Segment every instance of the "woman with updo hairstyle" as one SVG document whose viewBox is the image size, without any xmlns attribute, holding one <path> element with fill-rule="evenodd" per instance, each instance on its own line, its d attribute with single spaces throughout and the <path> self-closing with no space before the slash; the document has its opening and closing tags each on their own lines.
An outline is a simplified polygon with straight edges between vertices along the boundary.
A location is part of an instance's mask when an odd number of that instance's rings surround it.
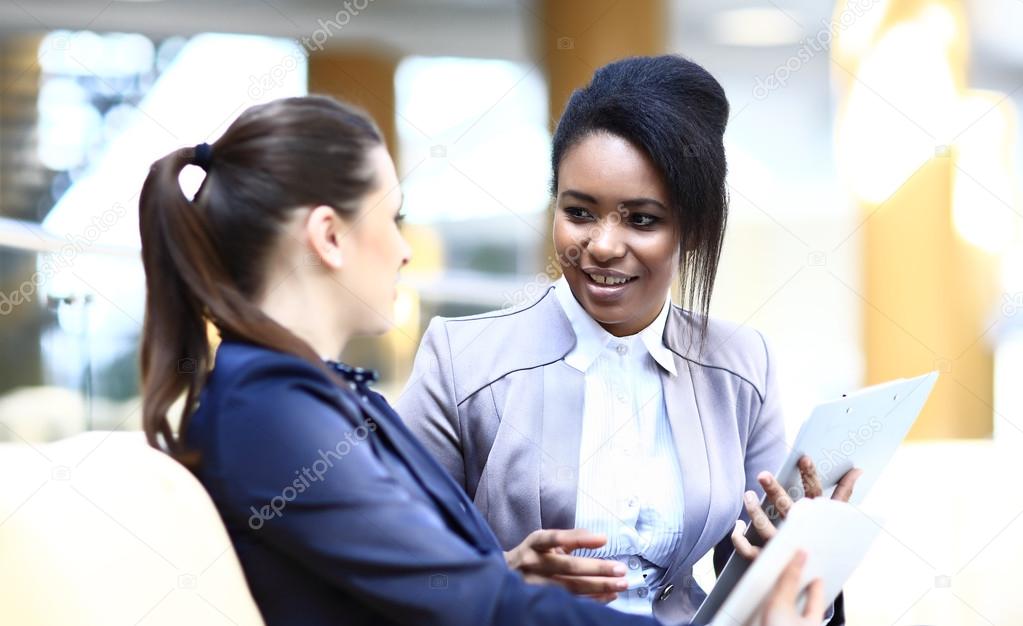
<svg viewBox="0 0 1023 626">
<path fill-rule="evenodd" d="M 757 551 L 743 535 L 750 515 L 761 516 L 760 499 L 763 495 L 784 515 L 792 501 L 771 475 L 787 455 L 775 358 L 759 331 L 708 316 L 727 220 L 726 160 L 723 139 L 730 108 L 722 87 L 703 67 L 677 55 L 624 59 L 597 69 L 589 84 L 573 93 L 554 132 L 552 151 L 553 243 L 563 275 L 534 300 L 510 309 L 461 318 L 434 318 L 425 333 L 408 386 L 396 405 L 400 414 L 480 509 L 503 546 L 515 546 L 536 529 L 585 528 L 608 538 L 602 546 L 577 550 L 576 555 L 616 562 L 626 570 L 627 587 L 610 604 L 621 611 L 656 617 L 667 625 L 687 623 L 706 595 L 693 578 L 692 566 L 712 549 L 718 572 L 735 547 L 748 559 Z M 808 497 L 821 495 L 809 457 L 800 463 Z M 857 473 L 848 473 L 834 496 L 848 500 Z M 671 302 L 672 284 L 677 285 L 681 304 Z"/>
</svg>

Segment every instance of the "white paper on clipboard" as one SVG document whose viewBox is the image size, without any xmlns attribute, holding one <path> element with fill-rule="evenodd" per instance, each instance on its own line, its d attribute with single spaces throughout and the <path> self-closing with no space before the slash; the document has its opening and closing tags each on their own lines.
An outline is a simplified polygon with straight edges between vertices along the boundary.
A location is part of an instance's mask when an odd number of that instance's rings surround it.
<svg viewBox="0 0 1023 626">
<path fill-rule="evenodd" d="M 850 503 L 857 504 L 862 501 L 891 459 L 919 415 L 937 380 L 938 371 L 909 379 L 901 379 L 866 388 L 835 401 L 818 405 L 800 429 L 789 456 L 775 475 L 780 483 L 795 500 L 803 495 L 802 481 L 797 466 L 798 458 L 808 454 L 813 460 L 827 497 L 846 472 L 855 467 L 864 470 L 856 484 Z"/>
<path fill-rule="evenodd" d="M 785 524 L 764 548 L 718 611 L 711 626 L 747 626 L 758 623 L 765 599 L 773 589 L 782 571 L 799 549 L 806 551 L 807 557 L 799 587 L 804 588 L 813 580 L 819 578 L 823 581 L 825 598 L 835 597 L 859 563 L 878 534 L 880 525 L 847 503 L 818 498 L 799 500 L 790 511 Z M 797 609 L 801 612 L 805 605 L 805 591 L 797 600 Z"/>
<path fill-rule="evenodd" d="M 900 379 L 869 387 L 817 406 L 801 427 L 788 457 L 774 475 L 795 501 L 803 496 L 802 481 L 796 464 L 803 455 L 809 455 L 813 460 L 821 479 L 825 497 L 829 496 L 837 483 L 848 470 L 855 467 L 864 471 L 857 481 L 850 503 L 855 505 L 862 501 L 887 465 L 917 418 L 933 388 L 938 376 L 937 371 L 909 379 Z M 733 554 L 707 597 L 694 617 L 694 624 L 710 623 L 749 567 L 745 560 Z M 779 527 L 783 525 L 772 506 L 764 509 Z M 750 528 L 747 538 L 754 533 Z"/>
</svg>

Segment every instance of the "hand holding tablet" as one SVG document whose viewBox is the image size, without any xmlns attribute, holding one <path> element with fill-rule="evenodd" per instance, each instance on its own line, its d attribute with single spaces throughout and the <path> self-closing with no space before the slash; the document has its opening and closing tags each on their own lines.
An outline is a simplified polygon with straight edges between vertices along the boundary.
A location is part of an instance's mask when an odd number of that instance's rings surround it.
<svg viewBox="0 0 1023 626">
<path fill-rule="evenodd" d="M 799 547 L 807 551 L 809 564 L 804 573 L 807 581 L 821 574 L 828 602 L 832 600 L 860 560 L 878 530 L 876 523 L 852 506 L 861 502 L 887 465 L 919 415 L 937 380 L 937 371 L 910 379 L 901 379 L 873 386 L 817 406 L 801 427 L 789 455 L 772 480 L 760 481 L 772 506 L 762 507 L 754 501 L 746 504 L 754 522 L 749 529 L 736 528 L 742 537 L 732 537 L 739 554 L 731 556 L 716 584 L 694 618 L 696 623 L 747 624 L 752 617 L 749 602 L 758 607 L 784 566 Z M 762 528 L 770 541 L 764 549 L 755 548 L 761 542 L 755 528 Z M 802 496 L 835 495 L 839 497 L 831 500 L 806 498 Z M 858 550 L 836 552 L 836 548 L 859 546 Z M 807 475 L 816 474 L 817 480 L 808 480 Z M 734 620 L 719 622 L 717 618 Z M 750 557 L 757 557 L 751 566 Z"/>
</svg>

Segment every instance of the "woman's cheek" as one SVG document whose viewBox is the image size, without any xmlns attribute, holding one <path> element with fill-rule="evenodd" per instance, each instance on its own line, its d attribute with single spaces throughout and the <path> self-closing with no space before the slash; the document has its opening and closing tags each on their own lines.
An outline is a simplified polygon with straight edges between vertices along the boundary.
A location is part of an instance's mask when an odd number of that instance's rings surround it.
<svg viewBox="0 0 1023 626">
<path fill-rule="evenodd" d="M 570 263 L 577 264 L 582 254 L 583 246 L 587 236 L 587 226 L 576 224 L 569 224 L 562 227 L 561 235 L 556 242 L 556 244 L 562 257 Z"/>
</svg>

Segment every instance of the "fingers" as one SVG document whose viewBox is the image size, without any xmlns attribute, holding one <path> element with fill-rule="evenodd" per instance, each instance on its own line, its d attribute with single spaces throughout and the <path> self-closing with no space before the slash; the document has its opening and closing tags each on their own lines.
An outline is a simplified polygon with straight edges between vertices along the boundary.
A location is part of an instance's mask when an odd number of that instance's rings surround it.
<svg viewBox="0 0 1023 626">
<path fill-rule="evenodd" d="M 793 500 L 780 483 L 774 477 L 770 472 L 763 471 L 758 476 L 758 482 L 764 490 L 767 497 L 767 501 L 776 509 L 781 518 L 786 517 L 793 504 Z"/>
<path fill-rule="evenodd" d="M 823 581 L 819 578 L 812 580 L 807 589 L 807 599 L 803 614 L 804 618 L 811 620 L 815 623 L 822 623 L 826 608 L 825 605 Z"/>
<path fill-rule="evenodd" d="M 750 561 L 754 560 L 759 554 L 760 548 L 751 544 L 745 536 L 746 524 L 741 520 L 737 520 L 735 527 L 731 535 L 731 540 L 736 552 L 742 557 Z"/>
<path fill-rule="evenodd" d="M 763 540 L 766 541 L 772 538 L 776 531 L 775 527 L 761 507 L 754 491 L 747 491 L 744 495 L 744 505 L 750 517 L 752 526 Z"/>
<path fill-rule="evenodd" d="M 791 610 L 795 603 L 799 588 L 800 579 L 806 559 L 806 553 L 799 549 L 782 571 L 766 604 L 766 613 L 777 611 Z"/>
<path fill-rule="evenodd" d="M 616 599 L 617 592 L 627 590 L 627 583 L 624 577 L 627 570 L 623 563 L 599 559 L 573 556 L 568 552 L 583 547 L 601 547 L 606 541 L 606 537 L 581 529 L 567 530 L 545 530 L 533 531 L 513 553 L 514 569 L 518 570 L 527 582 L 534 584 L 557 584 L 578 595 L 586 596 L 605 603 Z"/>
<path fill-rule="evenodd" d="M 619 578 L 626 574 L 626 568 L 624 564 L 618 562 L 600 559 L 547 553 L 540 556 L 536 562 L 530 565 L 529 570 L 534 573 L 550 576 L 560 575 L 571 576 L 585 576 Z"/>
<path fill-rule="evenodd" d="M 796 602 L 800 589 L 800 582 L 806 560 L 806 553 L 799 549 L 787 565 L 786 565 L 765 604 L 763 624 L 818 624 L 822 622 L 825 608 L 823 582 L 817 578 L 808 585 L 806 603 L 801 621 L 796 619 Z"/>
<path fill-rule="evenodd" d="M 552 579 L 576 595 L 604 596 L 609 595 L 616 596 L 617 592 L 627 590 L 628 582 L 623 578 L 613 578 L 586 576 L 553 576 Z"/>
<path fill-rule="evenodd" d="M 813 461 L 811 457 L 807 455 L 803 455 L 799 460 L 797 464 L 802 480 L 805 496 L 811 498 L 820 497 L 823 493 L 821 482 Z"/>
<path fill-rule="evenodd" d="M 840 480 L 835 489 L 832 495 L 832 499 L 844 502 L 848 502 L 852 495 L 855 484 L 859 477 L 863 474 L 863 470 L 855 468 L 846 473 Z"/>
<path fill-rule="evenodd" d="M 560 548 L 566 553 L 581 548 L 598 548 L 604 545 L 607 540 L 604 535 L 593 533 L 585 529 L 553 530 L 535 530 L 526 540 L 532 548 L 540 552 Z"/>
</svg>

